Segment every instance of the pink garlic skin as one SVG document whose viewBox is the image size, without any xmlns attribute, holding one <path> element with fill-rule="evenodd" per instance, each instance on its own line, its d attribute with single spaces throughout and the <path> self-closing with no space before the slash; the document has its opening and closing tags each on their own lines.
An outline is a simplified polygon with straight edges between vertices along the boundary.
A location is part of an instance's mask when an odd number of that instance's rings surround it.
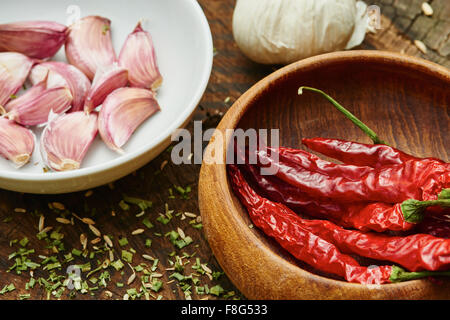
<svg viewBox="0 0 450 320">
<path fill-rule="evenodd" d="M 17 168 L 19 168 L 29 162 L 35 146 L 35 137 L 32 131 L 15 123 L 15 122 L 0 116 L 0 155 L 14 163 Z"/>
<path fill-rule="evenodd" d="M 8 103 L 5 107 L 7 111 L 6 117 L 20 124 L 28 126 L 38 125 L 46 123 L 48 121 L 48 117 L 51 111 L 57 114 L 63 113 L 70 109 L 71 103 L 73 99 L 71 92 L 67 87 L 46 88 L 46 79 L 29 89 L 21 96 Z"/>
<path fill-rule="evenodd" d="M 2 114 L 2 110 L 7 102 L 10 100 L 12 95 L 16 94 L 25 82 L 28 75 L 35 61 L 22 54 L 13 52 L 4 52 L 0 54 L 0 114 Z"/>
<path fill-rule="evenodd" d="M 74 66 L 63 62 L 48 61 L 50 62 L 44 62 L 37 65 L 32 68 L 29 78 L 32 84 L 34 85 L 41 81 L 45 77 L 47 72 L 50 71 L 49 76 L 48 74 L 47 88 L 66 86 L 69 88 L 73 97 L 71 112 L 83 110 L 84 102 L 91 87 L 91 83 L 84 73 Z"/>
<path fill-rule="evenodd" d="M 87 16 L 77 21 L 69 27 L 69 31 L 65 45 L 66 56 L 69 63 L 75 66 L 79 69 L 92 81 L 98 68 L 112 65 L 116 60 L 116 55 L 112 43 L 110 27 L 111 23 L 109 19 L 98 16 Z"/>
<path fill-rule="evenodd" d="M 113 64 L 112 66 L 105 69 L 98 69 L 93 82 L 91 89 L 88 94 L 85 101 L 84 111 L 88 113 L 92 111 L 96 107 L 102 104 L 105 99 L 110 93 L 119 88 L 125 87 L 128 83 L 128 71 L 124 68 L 118 66 L 117 64 Z"/>
<path fill-rule="evenodd" d="M 163 80 L 158 67 L 156 56 L 151 36 L 148 32 L 142 29 L 140 21 L 132 33 L 127 38 L 123 46 L 119 55 L 119 65 L 128 69 L 130 86 L 135 87 L 149 89 L 156 91 L 161 85 Z"/>
<path fill-rule="evenodd" d="M 99 127 L 99 131 L 102 139 L 109 148 L 119 153 L 123 153 L 122 147 L 129 139 L 133 133 L 144 121 L 155 113 L 161 109 L 152 91 L 140 88 L 120 88 L 111 93 L 105 100 L 100 110 L 98 123 Z"/>
<path fill-rule="evenodd" d="M 19 22 L 4 24 L 0 24 L 0 51 L 6 51 L 23 53 L 29 57 L 39 59 L 43 59 L 53 57 L 65 42 L 67 27 L 59 23 L 48 21 L 25 21 L 23 22 Z"/>
<path fill-rule="evenodd" d="M 53 170 L 58 171 L 63 171 L 79 169 L 83 160 L 98 132 L 97 123 L 97 113 L 86 114 L 82 111 L 58 115 L 48 123 L 41 136 L 41 149 L 42 157 L 47 166 Z"/>
</svg>

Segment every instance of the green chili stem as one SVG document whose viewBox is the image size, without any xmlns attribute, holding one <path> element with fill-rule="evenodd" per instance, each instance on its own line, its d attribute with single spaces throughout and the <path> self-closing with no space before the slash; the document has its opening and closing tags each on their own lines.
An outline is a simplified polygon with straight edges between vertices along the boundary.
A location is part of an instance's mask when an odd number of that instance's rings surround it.
<svg viewBox="0 0 450 320">
<path fill-rule="evenodd" d="M 423 220 L 423 216 L 424 211 L 427 207 L 434 206 L 446 207 L 450 207 L 450 199 L 442 199 L 425 201 L 421 201 L 413 199 L 408 199 L 401 204 L 401 208 L 405 221 L 412 223 L 418 223 Z"/>
<path fill-rule="evenodd" d="M 448 189 L 443 189 L 438 196 L 438 199 L 450 199 L 450 188 L 446 188 Z"/>
<path fill-rule="evenodd" d="M 383 144 L 387 145 L 387 143 L 380 139 L 376 133 L 350 112 L 330 96 L 321 90 L 311 87 L 303 86 L 298 89 L 298 94 L 301 95 L 303 90 L 304 89 L 316 92 L 322 95 L 330 102 L 342 113 L 357 126 L 368 136 L 371 138 L 374 144 Z"/>
<path fill-rule="evenodd" d="M 390 281 L 393 282 L 398 282 L 412 280 L 426 277 L 431 276 L 450 276 L 450 271 L 429 271 L 409 272 L 404 270 L 404 269 L 394 265 L 393 267 L 392 265 L 392 271 L 390 277 Z"/>
</svg>

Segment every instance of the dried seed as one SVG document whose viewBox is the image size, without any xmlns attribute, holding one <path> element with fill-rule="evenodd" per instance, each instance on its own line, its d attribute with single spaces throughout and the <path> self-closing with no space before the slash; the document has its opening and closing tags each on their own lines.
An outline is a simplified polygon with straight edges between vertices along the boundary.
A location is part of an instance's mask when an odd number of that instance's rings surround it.
<svg viewBox="0 0 450 320">
<path fill-rule="evenodd" d="M 109 250 L 109 259 L 110 261 L 114 261 L 114 252 L 111 250 Z"/>
<path fill-rule="evenodd" d="M 425 2 L 423 2 L 421 8 L 423 13 L 427 16 L 432 16 L 433 14 L 433 9 L 429 3 Z"/>
<path fill-rule="evenodd" d="M 134 216 L 139 217 L 140 217 L 144 215 L 145 213 L 145 211 L 142 211 Z"/>
<path fill-rule="evenodd" d="M 161 164 L 160 168 L 161 172 L 168 163 L 168 160 L 164 160 Z"/>
<path fill-rule="evenodd" d="M 144 254 L 142 256 L 144 259 L 153 261 L 156 259 L 150 256 L 151 255 Z"/>
<path fill-rule="evenodd" d="M 98 237 L 96 238 L 92 240 L 91 239 L 91 244 L 96 244 L 100 242 L 102 240 L 100 239 L 102 238 Z"/>
<path fill-rule="evenodd" d="M 163 276 L 163 274 L 159 273 L 152 273 L 151 277 L 154 278 L 159 278 Z"/>
<path fill-rule="evenodd" d="M 42 231 L 44 227 L 44 223 L 45 217 L 42 215 L 41 214 L 39 221 L 38 229 L 40 233 L 41 231 L 42 233 Z"/>
<path fill-rule="evenodd" d="M 85 234 L 81 233 L 83 234 L 80 234 L 80 242 L 82 246 L 83 250 L 85 250 L 87 246 L 87 242 L 88 240 Z"/>
<path fill-rule="evenodd" d="M 58 202 L 52 202 L 51 205 L 54 208 L 60 210 L 65 210 L 65 206 L 62 203 Z"/>
<path fill-rule="evenodd" d="M 414 40 L 414 45 L 424 54 L 428 53 L 427 52 L 427 48 L 425 44 L 422 41 L 418 40 Z"/>
<path fill-rule="evenodd" d="M 100 237 L 101 236 L 101 232 L 95 227 L 91 224 L 89 224 L 89 229 L 98 237 Z"/>
<path fill-rule="evenodd" d="M 113 244 L 110 238 L 106 235 L 103 236 L 103 237 L 105 241 L 109 247 L 113 247 Z"/>
<path fill-rule="evenodd" d="M 110 260 L 109 259 L 105 259 L 103 263 L 102 262 L 102 267 L 103 269 L 107 268 L 110 264 Z"/>
<path fill-rule="evenodd" d="M 184 215 L 191 218 L 195 218 L 198 216 L 196 214 L 189 212 L 184 212 Z"/>
<path fill-rule="evenodd" d="M 141 234 L 146 230 L 139 228 L 141 229 L 137 229 L 135 230 L 130 234 L 134 235 L 138 235 Z"/>
<path fill-rule="evenodd" d="M 186 237 L 184 231 L 180 228 L 178 226 L 177 231 L 178 233 L 182 239 L 186 239 L 184 238 Z"/>
<path fill-rule="evenodd" d="M 90 225 L 94 225 L 95 223 L 96 222 L 91 219 L 86 217 L 84 218 L 82 218 L 81 221 L 86 224 Z"/>
<path fill-rule="evenodd" d="M 208 266 L 207 268 L 206 264 L 201 264 L 202 269 L 206 272 L 211 274 L 212 272 L 212 271 Z"/>
<path fill-rule="evenodd" d="M 44 228 L 39 232 L 42 233 L 47 233 L 53 229 L 53 227 L 51 226 L 49 226 Z"/>
<path fill-rule="evenodd" d="M 70 224 L 71 222 L 71 221 L 65 218 L 58 217 L 57 216 L 56 221 L 63 224 Z"/>
<path fill-rule="evenodd" d="M 136 276 L 136 274 L 134 273 L 128 278 L 127 283 L 129 285 L 135 280 Z"/>
</svg>

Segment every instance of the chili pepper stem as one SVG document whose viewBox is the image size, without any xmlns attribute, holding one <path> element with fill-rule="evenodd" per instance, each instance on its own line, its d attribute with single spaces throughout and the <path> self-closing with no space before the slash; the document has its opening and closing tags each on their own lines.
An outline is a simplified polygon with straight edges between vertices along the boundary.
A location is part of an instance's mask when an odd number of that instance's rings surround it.
<svg viewBox="0 0 450 320">
<path fill-rule="evenodd" d="M 443 189 L 439 195 L 438 194 L 438 199 L 450 199 L 450 188 L 446 188 L 448 189 Z"/>
<path fill-rule="evenodd" d="M 330 102 L 342 113 L 357 126 L 368 136 L 371 138 L 374 144 L 383 144 L 387 145 L 387 143 L 380 139 L 376 133 L 350 112 L 330 96 L 321 90 L 311 87 L 303 86 L 298 89 L 298 94 L 301 95 L 304 89 L 316 92 L 322 95 Z"/>
<path fill-rule="evenodd" d="M 443 272 L 435 271 L 427 271 L 409 272 L 400 267 L 394 265 L 393 267 L 392 265 L 392 271 L 389 280 L 392 282 L 399 282 L 412 280 L 426 277 L 431 276 L 450 276 L 450 271 L 441 271 Z"/>
<path fill-rule="evenodd" d="M 421 201 L 413 199 L 408 199 L 401 204 L 401 208 L 405 221 L 412 223 L 419 223 L 423 218 L 423 213 L 426 208 L 431 206 L 450 207 L 450 199 L 442 199 L 425 201 Z"/>
</svg>

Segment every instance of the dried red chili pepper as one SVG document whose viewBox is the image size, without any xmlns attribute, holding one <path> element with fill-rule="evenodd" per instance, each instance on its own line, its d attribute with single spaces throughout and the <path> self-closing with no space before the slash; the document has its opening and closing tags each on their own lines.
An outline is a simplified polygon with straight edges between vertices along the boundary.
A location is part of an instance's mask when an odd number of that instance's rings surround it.
<svg viewBox="0 0 450 320">
<path fill-rule="evenodd" d="M 448 270 L 450 266 L 450 239 L 439 238 L 428 234 L 414 234 L 406 236 L 390 236 L 382 234 L 370 232 L 366 233 L 354 230 L 348 230 L 340 227 L 327 220 L 311 220 L 303 219 L 298 221 L 307 229 L 323 239 L 336 245 L 338 249 L 345 253 L 354 253 L 371 259 L 390 261 L 399 264 L 409 270 L 413 271 L 430 270 L 428 271 Z"/>
<path fill-rule="evenodd" d="M 436 170 L 436 176 L 441 176 L 440 182 L 440 187 L 432 184 L 430 188 L 424 185 L 423 188 L 424 199 L 435 199 L 436 194 L 440 191 L 443 192 L 442 188 L 447 188 L 450 184 L 450 163 L 447 163 L 437 158 L 427 157 L 429 158 L 420 158 L 412 156 L 392 147 L 385 145 L 371 145 L 337 139 L 321 138 L 313 138 L 309 139 L 302 139 L 302 143 L 311 149 L 324 155 L 338 160 L 343 162 L 349 164 L 379 168 L 388 165 L 402 165 L 409 161 L 421 161 L 425 166 L 430 168 L 428 175 L 433 174 L 432 170 Z M 446 192 L 450 193 L 450 189 Z"/>
<path fill-rule="evenodd" d="M 368 166 L 376 168 L 387 165 L 402 164 L 406 161 L 411 160 L 422 160 L 419 158 L 414 157 L 390 146 L 381 144 L 366 144 L 338 139 L 324 138 L 303 138 L 302 143 L 312 150 L 313 150 L 331 158 L 341 161 L 347 164 L 351 164 L 361 166 Z"/>
<path fill-rule="evenodd" d="M 407 216 L 402 209 L 402 204 L 370 203 L 356 203 L 352 204 L 338 203 L 334 201 L 322 200 L 314 199 L 299 189 L 288 184 L 274 176 L 265 176 L 260 174 L 258 168 L 252 165 L 248 164 L 242 167 L 247 172 L 250 179 L 262 194 L 274 201 L 282 203 L 294 210 L 314 217 L 330 219 L 341 226 L 353 228 L 363 231 L 367 231 L 371 230 L 379 232 L 389 231 L 406 231 L 411 229 L 423 218 L 424 208 L 419 207 L 405 208 Z"/>
<path fill-rule="evenodd" d="M 325 199 L 331 199 L 342 202 L 355 202 L 373 201 L 389 203 L 400 203 L 408 199 L 427 200 L 437 200 L 437 194 L 445 188 L 450 187 L 450 172 L 444 167 L 437 168 L 435 162 L 431 164 L 420 161 L 408 161 L 400 165 L 394 165 L 384 166 L 378 169 L 372 168 L 359 179 L 352 179 L 347 176 L 331 175 L 316 170 L 311 166 L 305 166 L 301 161 L 292 155 L 296 152 L 286 152 L 287 148 L 267 148 L 256 151 L 259 162 L 275 168 L 276 176 L 290 184 L 299 188 L 310 196 Z M 272 153 L 278 152 L 278 157 L 268 156 L 267 149 Z M 341 169 L 347 165 L 341 165 Z"/>
<path fill-rule="evenodd" d="M 406 170 L 407 165 L 406 164 L 408 161 L 402 163 L 405 172 L 403 174 L 406 179 L 412 177 L 409 175 L 414 175 L 414 178 L 419 178 L 421 171 L 424 170 L 425 175 L 421 175 L 422 178 L 428 177 L 428 179 L 423 179 L 420 184 L 422 198 L 410 197 L 411 198 L 415 198 L 421 200 L 434 200 L 437 198 L 437 194 L 446 188 L 450 188 L 450 169 L 449 164 L 444 164 L 447 169 L 443 172 L 441 167 L 439 168 L 434 168 L 436 164 L 433 158 L 426 158 L 419 161 L 420 164 L 410 166 L 409 170 Z M 333 98 L 323 91 L 319 89 L 303 86 L 298 89 L 298 94 L 301 95 L 304 90 L 312 91 L 320 94 L 325 98 L 338 110 L 342 113 L 365 133 L 369 137 L 370 137 L 375 144 L 388 145 L 384 141 L 380 139 L 376 133 Z M 398 200 L 393 202 L 400 202 L 407 199 Z M 434 170 L 436 170 L 436 174 L 432 174 Z M 419 179 L 415 181 L 419 183 Z"/>
<path fill-rule="evenodd" d="M 302 219 L 284 205 L 271 201 L 258 195 L 247 183 L 238 168 L 234 165 L 228 165 L 228 170 L 233 190 L 247 209 L 251 219 L 255 226 L 259 228 L 267 235 L 273 238 L 285 249 L 298 259 L 321 271 L 341 276 L 348 281 L 366 284 L 380 284 L 415 279 L 435 275 L 449 275 L 449 272 L 432 272 L 428 271 L 416 272 L 407 272 L 398 266 L 377 266 L 372 268 L 362 266 L 350 256 L 339 251 L 336 246 L 311 232 L 300 223 Z"/>
</svg>

